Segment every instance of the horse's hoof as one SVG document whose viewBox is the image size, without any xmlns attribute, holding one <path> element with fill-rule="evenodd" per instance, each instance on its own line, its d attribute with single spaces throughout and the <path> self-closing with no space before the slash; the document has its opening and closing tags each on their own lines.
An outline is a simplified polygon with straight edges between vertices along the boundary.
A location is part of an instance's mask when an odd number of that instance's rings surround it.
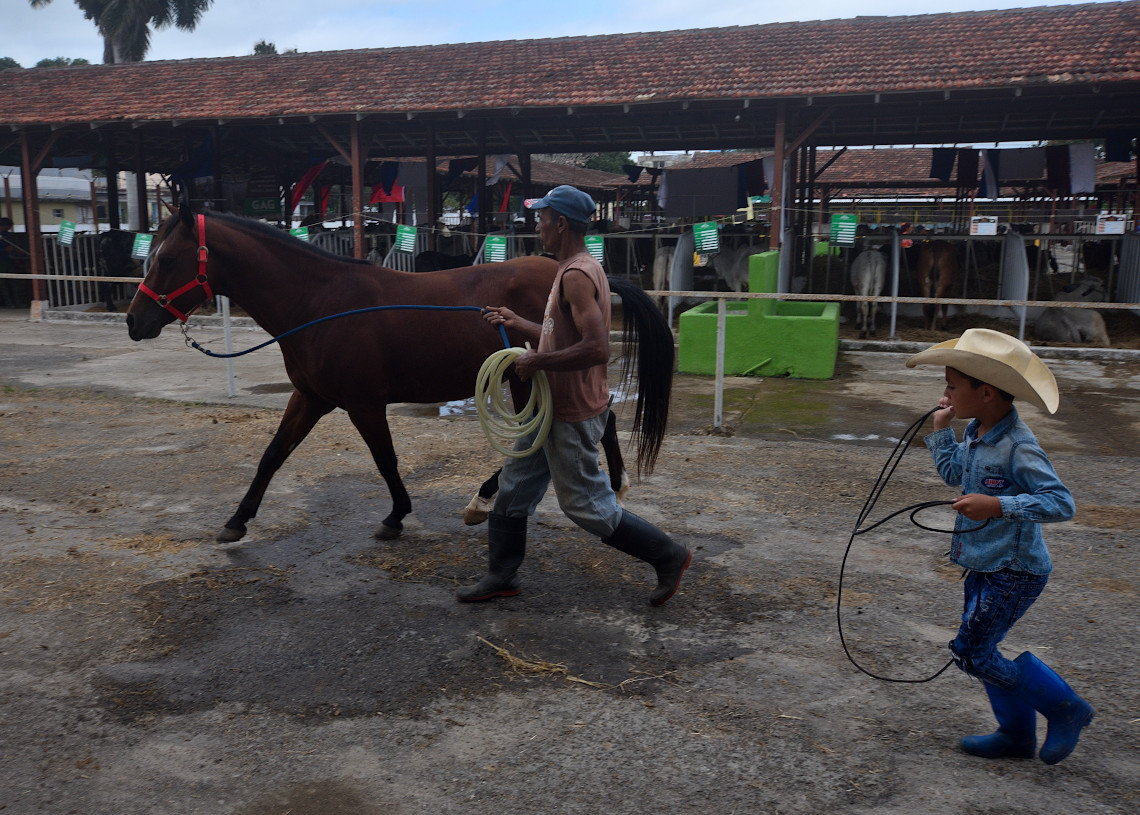
<svg viewBox="0 0 1140 815">
<path fill-rule="evenodd" d="M 239 528 L 224 527 L 215 537 L 215 541 L 219 543 L 233 543 L 239 541 L 246 533 L 246 529 L 244 526 Z"/>
<path fill-rule="evenodd" d="M 379 540 L 394 540 L 401 534 L 402 529 L 390 527 L 382 524 L 380 528 L 374 533 L 374 537 Z"/>
<path fill-rule="evenodd" d="M 619 488 L 615 491 L 615 496 L 620 505 L 630 492 L 631 487 L 630 480 L 627 473 L 623 470 L 621 474 L 620 484 Z"/>
<path fill-rule="evenodd" d="M 465 509 L 463 520 L 466 525 L 478 525 L 486 521 L 489 515 L 492 505 L 492 500 L 476 494 L 471 500 Z"/>
</svg>

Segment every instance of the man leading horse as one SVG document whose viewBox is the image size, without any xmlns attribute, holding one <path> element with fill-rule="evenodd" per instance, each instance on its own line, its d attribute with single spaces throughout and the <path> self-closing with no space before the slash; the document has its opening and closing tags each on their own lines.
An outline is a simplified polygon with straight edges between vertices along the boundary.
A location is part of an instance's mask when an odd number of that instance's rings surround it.
<svg viewBox="0 0 1140 815">
<path fill-rule="evenodd" d="M 564 184 L 540 199 L 526 200 L 525 205 L 538 213 L 537 231 L 544 247 L 559 263 L 541 324 L 526 320 L 505 306 L 486 306 L 483 317 L 491 324 L 513 330 L 538 347 L 519 356 L 514 363 L 517 376 L 526 381 L 538 371 L 545 371 L 550 382 L 553 421 L 543 447 L 524 458 L 508 458 L 501 472 L 498 494 L 488 520 L 489 572 L 476 584 L 459 588 L 456 596 L 462 602 L 475 602 L 520 594 L 520 582 L 516 573 L 525 557 L 528 520 L 552 483 L 562 510 L 580 527 L 600 537 L 607 544 L 655 567 L 658 584 L 649 597 L 651 605 L 662 605 L 675 593 L 691 560 L 691 552 L 650 523 L 620 507 L 610 483 L 599 468 L 597 447 L 609 414 L 608 368 L 611 294 L 602 266 L 585 249 L 585 234 L 596 209 L 590 195 Z M 515 450 L 524 450 L 532 446 L 536 431 L 517 440 Z"/>
</svg>

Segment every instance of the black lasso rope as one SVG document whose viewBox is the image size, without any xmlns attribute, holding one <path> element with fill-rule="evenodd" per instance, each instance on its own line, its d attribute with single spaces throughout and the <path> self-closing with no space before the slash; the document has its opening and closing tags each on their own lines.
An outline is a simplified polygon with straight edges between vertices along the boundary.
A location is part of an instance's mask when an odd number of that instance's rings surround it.
<svg viewBox="0 0 1140 815">
<path fill-rule="evenodd" d="M 881 471 L 859 515 L 844 553 L 840 571 L 837 594 L 836 615 L 839 637 L 846 657 L 859 671 L 873 678 L 887 682 L 917 684 L 932 681 L 948 669 L 955 661 L 950 660 L 931 676 L 918 679 L 905 679 L 882 676 L 871 671 L 859 664 L 849 649 L 843 633 L 842 618 L 842 592 L 846 565 L 856 537 L 872 530 L 898 515 L 909 512 L 911 522 L 922 530 L 950 534 L 956 530 L 950 529 L 940 529 L 923 525 L 917 521 L 915 516 L 921 511 L 937 506 L 952 505 L 954 501 L 931 501 L 921 502 L 901 509 L 868 526 L 863 526 L 909 446 L 925 422 L 933 413 L 943 408 L 939 406 L 932 409 L 913 422 L 902 435 Z M 978 531 L 989 523 L 988 519 L 977 526 L 958 532 L 965 533 Z"/>
</svg>

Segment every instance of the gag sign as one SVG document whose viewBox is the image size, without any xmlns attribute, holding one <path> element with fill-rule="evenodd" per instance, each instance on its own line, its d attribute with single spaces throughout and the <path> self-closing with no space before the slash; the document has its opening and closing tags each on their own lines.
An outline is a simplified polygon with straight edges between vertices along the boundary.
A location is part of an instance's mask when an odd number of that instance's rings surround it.
<svg viewBox="0 0 1140 815">
<path fill-rule="evenodd" d="M 604 236 L 600 235 L 587 235 L 585 239 L 586 248 L 589 254 L 597 260 L 600 264 L 604 266 Z"/>
<path fill-rule="evenodd" d="M 997 235 L 998 218 L 995 216 L 971 216 L 970 235 L 991 236 Z"/>
<path fill-rule="evenodd" d="M 281 195 L 276 179 L 269 177 L 254 177 L 247 182 L 243 202 L 243 214 L 253 217 L 274 217 L 280 215 L 282 207 Z"/>
<path fill-rule="evenodd" d="M 133 242 L 131 256 L 134 258 L 146 259 L 149 255 L 153 238 L 152 234 L 141 233 L 136 234 Z"/>
<path fill-rule="evenodd" d="M 279 215 L 281 210 L 281 203 L 279 199 L 275 197 L 267 197 L 255 198 L 245 197 L 243 204 L 243 214 L 252 217 L 258 217 L 265 218 Z"/>
<path fill-rule="evenodd" d="M 58 244 L 62 246 L 70 246 L 74 238 L 76 227 L 75 222 L 65 221 L 60 221 L 57 237 Z"/>
</svg>

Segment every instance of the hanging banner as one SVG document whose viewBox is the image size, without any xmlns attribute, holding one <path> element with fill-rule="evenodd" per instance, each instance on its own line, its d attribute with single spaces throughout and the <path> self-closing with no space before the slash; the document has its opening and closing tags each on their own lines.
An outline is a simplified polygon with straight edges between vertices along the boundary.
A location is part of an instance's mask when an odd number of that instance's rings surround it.
<svg viewBox="0 0 1140 815">
<path fill-rule="evenodd" d="M 833 213 L 831 217 L 830 246 L 854 246 L 858 222 L 858 215 L 851 213 Z"/>
<path fill-rule="evenodd" d="M 695 253 L 705 255 L 719 253 L 719 232 L 717 223 L 713 221 L 693 224 L 693 229 L 695 245 Z"/>
<path fill-rule="evenodd" d="M 309 231 L 308 227 L 296 227 L 289 230 L 291 235 L 303 241 L 308 242 L 309 240 Z"/>
<path fill-rule="evenodd" d="M 600 264 L 604 266 L 604 235 L 587 235 L 585 239 L 586 248 L 589 254 L 597 260 Z"/>
<path fill-rule="evenodd" d="M 153 236 L 145 233 L 135 234 L 133 243 L 131 256 L 135 258 L 140 258 L 144 259 L 148 257 Z"/>
<path fill-rule="evenodd" d="M 57 237 L 58 244 L 64 246 L 70 246 L 73 242 L 76 226 L 75 222 L 65 221 L 60 221 Z"/>
<path fill-rule="evenodd" d="M 397 225 L 396 230 L 395 247 L 397 251 L 404 253 L 414 253 L 416 246 L 416 227 L 407 225 Z"/>
<path fill-rule="evenodd" d="M 484 250 L 484 262 L 490 263 L 495 262 L 504 262 L 507 258 L 507 237 L 491 235 L 485 239 Z"/>
</svg>

